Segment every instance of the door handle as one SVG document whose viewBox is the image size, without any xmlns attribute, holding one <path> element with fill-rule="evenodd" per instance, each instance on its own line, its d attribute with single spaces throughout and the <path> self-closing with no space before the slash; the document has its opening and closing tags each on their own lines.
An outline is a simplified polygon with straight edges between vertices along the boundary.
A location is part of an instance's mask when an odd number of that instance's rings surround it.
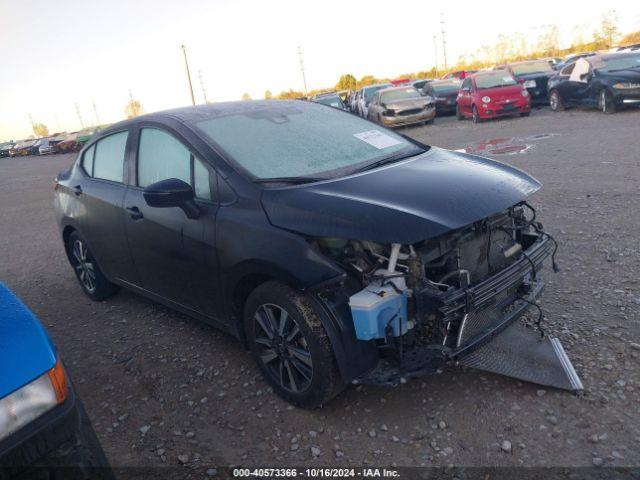
<svg viewBox="0 0 640 480">
<path fill-rule="evenodd" d="M 80 185 L 79 185 L 72 187 L 72 189 L 73 193 L 77 196 L 81 195 L 83 193 L 82 189 Z"/>
<path fill-rule="evenodd" d="M 138 220 L 143 218 L 143 215 L 139 208 L 135 206 L 131 207 L 126 207 L 127 213 L 128 211 L 130 215 L 133 220 Z"/>
</svg>

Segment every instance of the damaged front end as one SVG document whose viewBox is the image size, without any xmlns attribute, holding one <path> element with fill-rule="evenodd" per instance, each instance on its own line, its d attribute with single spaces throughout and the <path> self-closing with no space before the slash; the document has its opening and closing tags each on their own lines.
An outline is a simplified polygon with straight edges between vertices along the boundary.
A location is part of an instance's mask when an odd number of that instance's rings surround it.
<svg viewBox="0 0 640 480">
<path fill-rule="evenodd" d="M 559 341 L 544 336 L 540 323 L 542 312 L 536 302 L 544 287 L 540 270 L 550 256 L 555 270 L 556 242 L 535 219 L 535 211 L 524 201 L 504 211 L 437 237 L 406 245 L 333 238 L 312 238 L 312 243 L 316 248 L 342 266 L 348 274 L 344 284 L 356 336 L 361 341 L 376 344 L 380 359 L 374 369 L 355 379 L 354 383 L 394 385 L 413 378 L 435 373 L 444 362 L 453 360 L 467 366 L 510 376 L 523 380 L 569 390 L 582 390 L 582 385 Z M 517 321 L 529 309 L 535 309 L 537 316 L 536 329 Z M 318 293 L 328 298 L 333 294 L 327 291 Z"/>
</svg>

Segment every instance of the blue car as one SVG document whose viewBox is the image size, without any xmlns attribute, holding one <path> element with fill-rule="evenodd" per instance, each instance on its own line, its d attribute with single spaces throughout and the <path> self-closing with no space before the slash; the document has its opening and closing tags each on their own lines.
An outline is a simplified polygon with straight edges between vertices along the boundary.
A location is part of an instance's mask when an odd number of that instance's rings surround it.
<svg viewBox="0 0 640 480">
<path fill-rule="evenodd" d="M 34 478 L 57 479 L 114 478 L 95 434 L 58 354 L 47 333 L 35 316 L 6 286 L 0 283 L 0 480 L 11 478 L 27 479 Z"/>
</svg>

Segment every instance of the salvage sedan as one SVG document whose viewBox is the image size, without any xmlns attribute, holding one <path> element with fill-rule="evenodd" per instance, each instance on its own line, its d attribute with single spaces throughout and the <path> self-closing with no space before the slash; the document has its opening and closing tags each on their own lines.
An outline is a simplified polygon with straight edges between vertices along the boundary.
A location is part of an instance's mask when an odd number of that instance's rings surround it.
<svg viewBox="0 0 640 480">
<path fill-rule="evenodd" d="M 368 109 L 368 118 L 377 123 L 390 127 L 395 127 L 412 125 L 431 122 L 434 118 L 436 114 L 434 97 L 422 95 L 417 89 L 412 86 L 410 86 L 388 88 L 378 91 L 371 102 Z"/>
<path fill-rule="evenodd" d="M 92 138 L 69 169 L 54 180 L 56 214 L 65 251 L 84 293 L 93 300 L 104 300 L 124 287 L 230 332 L 247 345 L 265 378 L 277 393 L 294 405 L 310 408 L 323 405 L 350 383 L 397 384 L 409 378 L 435 373 L 442 363 L 451 360 L 554 386 L 579 390 L 580 383 L 557 339 L 540 340 L 539 333 L 516 322 L 542 292 L 542 263 L 555 252 L 555 243 L 538 221 L 526 198 L 540 188 L 540 182 L 513 167 L 488 159 L 424 145 L 348 113 L 306 101 L 256 101 L 204 105 L 145 115 L 114 125 Z"/>
<path fill-rule="evenodd" d="M 559 111 L 566 107 L 579 105 L 596 106 L 604 113 L 613 113 L 616 109 L 627 106 L 640 106 L 640 53 L 635 51 L 630 53 L 617 53 L 591 56 L 579 59 L 575 62 L 565 67 L 556 75 L 549 80 L 550 104 L 552 110 Z"/>
</svg>

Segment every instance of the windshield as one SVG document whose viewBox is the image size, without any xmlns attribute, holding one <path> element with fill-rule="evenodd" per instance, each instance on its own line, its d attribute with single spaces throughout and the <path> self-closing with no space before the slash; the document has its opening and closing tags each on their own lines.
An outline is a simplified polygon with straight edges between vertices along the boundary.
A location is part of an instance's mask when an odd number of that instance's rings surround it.
<svg viewBox="0 0 640 480">
<path fill-rule="evenodd" d="M 454 80 L 449 80 L 451 81 L 434 82 L 430 84 L 433 89 L 434 93 L 439 94 L 446 94 L 456 92 L 460 89 L 461 82 Z"/>
<path fill-rule="evenodd" d="M 537 73 L 553 71 L 553 69 L 549 63 L 545 60 L 538 61 L 517 64 L 510 65 L 515 75 L 523 75 Z"/>
<path fill-rule="evenodd" d="M 400 101 L 409 99 L 420 98 L 422 97 L 418 91 L 413 87 L 406 87 L 408 88 L 395 89 L 387 91 L 381 92 L 380 97 L 381 102 L 386 103 L 391 103 L 395 101 Z"/>
<path fill-rule="evenodd" d="M 476 86 L 478 90 L 485 89 L 508 86 L 517 85 L 518 83 L 515 79 L 508 71 L 496 71 L 480 75 L 475 78 Z"/>
<path fill-rule="evenodd" d="M 380 85 L 368 87 L 367 88 L 363 90 L 365 102 L 369 103 L 377 91 L 381 89 L 390 87 L 392 85 L 388 84 L 383 84 L 385 85 Z"/>
<path fill-rule="evenodd" d="M 335 108 L 342 108 L 343 104 L 341 100 L 338 96 L 326 96 L 324 97 L 320 97 L 315 99 L 316 102 L 322 104 L 331 106 Z"/>
<path fill-rule="evenodd" d="M 354 171 L 370 163 L 377 162 L 387 157 L 416 155 L 424 150 L 393 132 L 382 129 L 359 117 L 334 109 L 322 107 L 309 102 L 293 105 L 287 104 L 262 106 L 197 122 L 196 126 L 225 152 L 229 158 L 237 163 L 256 179 L 308 177 L 334 178 Z"/>
<path fill-rule="evenodd" d="M 630 55 L 622 55 L 614 57 L 604 58 L 602 59 L 593 66 L 601 72 L 604 72 L 621 70 L 634 69 L 640 68 L 640 54 L 634 54 Z"/>
</svg>

